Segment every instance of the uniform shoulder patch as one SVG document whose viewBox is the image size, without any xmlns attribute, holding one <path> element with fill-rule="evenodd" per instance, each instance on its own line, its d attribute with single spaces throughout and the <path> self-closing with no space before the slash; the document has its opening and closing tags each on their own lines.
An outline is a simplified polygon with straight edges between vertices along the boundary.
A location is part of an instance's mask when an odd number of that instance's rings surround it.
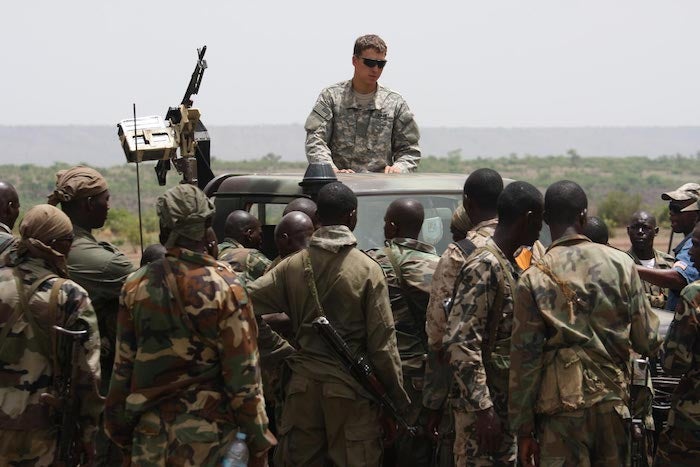
<svg viewBox="0 0 700 467">
<path fill-rule="evenodd" d="M 324 103 L 319 101 L 315 105 L 312 111 L 319 115 L 322 119 L 326 120 L 330 120 L 332 116 L 332 112 L 330 108 L 325 104 Z"/>
</svg>

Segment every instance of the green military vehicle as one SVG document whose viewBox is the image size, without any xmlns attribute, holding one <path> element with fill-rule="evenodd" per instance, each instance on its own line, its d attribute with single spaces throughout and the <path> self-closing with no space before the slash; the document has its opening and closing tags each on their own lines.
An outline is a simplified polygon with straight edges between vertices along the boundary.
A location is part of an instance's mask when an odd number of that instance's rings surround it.
<svg viewBox="0 0 700 467">
<path fill-rule="evenodd" d="M 388 175 L 377 173 L 359 173 L 355 174 L 337 174 L 338 180 L 352 189 L 358 197 L 358 222 L 355 231 L 359 249 L 380 248 L 384 245 L 383 216 L 389 204 L 398 197 L 410 197 L 419 200 L 425 208 L 425 220 L 419 239 L 435 246 L 440 254 L 451 241 L 450 223 L 453 211 L 461 203 L 463 186 L 466 176 L 462 174 L 425 174 L 421 173 Z M 223 238 L 224 223 L 229 213 L 238 209 L 247 210 L 256 216 L 263 226 L 263 252 L 272 259 L 276 254 L 273 239 L 273 232 L 287 203 L 298 197 L 309 196 L 301 185 L 304 174 L 249 174 L 245 175 L 227 174 L 216 177 L 204 189 L 206 194 L 213 199 L 216 209 L 214 228 L 219 238 Z"/>
</svg>

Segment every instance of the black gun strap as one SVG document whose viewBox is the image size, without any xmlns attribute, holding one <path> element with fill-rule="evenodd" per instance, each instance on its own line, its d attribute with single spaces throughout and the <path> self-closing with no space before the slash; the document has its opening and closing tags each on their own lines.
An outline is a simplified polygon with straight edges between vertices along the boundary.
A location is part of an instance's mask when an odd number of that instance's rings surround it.
<svg viewBox="0 0 700 467">
<path fill-rule="evenodd" d="M 477 248 L 475 244 L 467 238 L 461 240 L 454 243 L 462 252 L 466 260 Z"/>
</svg>

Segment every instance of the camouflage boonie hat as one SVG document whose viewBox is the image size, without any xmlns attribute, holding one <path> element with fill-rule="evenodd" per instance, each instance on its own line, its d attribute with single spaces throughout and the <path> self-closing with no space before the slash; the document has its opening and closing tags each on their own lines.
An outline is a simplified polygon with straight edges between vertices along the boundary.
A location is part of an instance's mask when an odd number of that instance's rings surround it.
<svg viewBox="0 0 700 467">
<path fill-rule="evenodd" d="M 667 201 L 672 200 L 679 201 L 683 201 L 691 199 L 695 199 L 696 200 L 700 199 L 700 185 L 696 183 L 686 183 L 681 186 L 675 190 L 663 193 L 661 196 L 662 199 Z"/>
<path fill-rule="evenodd" d="M 666 192 L 661 195 L 661 198 L 666 201 L 670 201 L 672 200 L 677 201 L 696 200 L 696 201 L 700 200 L 700 184 L 694 183 L 685 183 L 674 191 Z M 682 209 L 682 212 L 692 211 L 696 211 L 700 210 L 700 207 L 697 202 Z"/>
</svg>

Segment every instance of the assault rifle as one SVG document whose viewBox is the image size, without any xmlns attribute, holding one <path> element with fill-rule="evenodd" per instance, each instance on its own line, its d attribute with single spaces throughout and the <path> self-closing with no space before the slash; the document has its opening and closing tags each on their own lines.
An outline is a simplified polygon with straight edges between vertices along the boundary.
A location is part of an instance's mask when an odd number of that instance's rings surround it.
<svg viewBox="0 0 700 467">
<path fill-rule="evenodd" d="M 58 432 L 57 452 L 53 465 L 61 467 L 78 465 L 80 461 L 80 453 L 82 449 L 82 442 L 79 429 L 80 401 L 76 389 L 77 382 L 79 378 L 81 345 L 88 334 L 88 330 L 70 330 L 54 325 L 53 329 L 58 333 L 64 335 L 71 340 L 71 349 L 70 372 L 68 377 L 61 373 L 54 375 L 56 394 L 43 393 L 40 397 L 41 401 L 60 412 L 60 426 Z"/>
<path fill-rule="evenodd" d="M 324 341 L 334 352 L 341 362 L 357 382 L 361 384 L 380 405 L 412 436 L 419 435 L 419 427 L 409 425 L 405 418 L 399 413 L 387 393 L 386 389 L 376 376 L 375 371 L 367 356 L 363 354 L 355 355 L 334 327 L 330 323 L 327 318 L 322 316 L 313 320 L 312 325 Z"/>
<path fill-rule="evenodd" d="M 644 422 L 645 415 L 648 415 L 645 402 L 646 396 L 651 396 L 647 383 L 649 372 L 649 358 L 642 359 L 632 359 L 632 375 L 630 387 L 630 396 L 629 407 L 631 415 L 630 437 L 631 455 L 631 467 L 643 467 L 648 465 L 647 458 L 647 454 L 649 450 L 649 437 Z"/>
</svg>

